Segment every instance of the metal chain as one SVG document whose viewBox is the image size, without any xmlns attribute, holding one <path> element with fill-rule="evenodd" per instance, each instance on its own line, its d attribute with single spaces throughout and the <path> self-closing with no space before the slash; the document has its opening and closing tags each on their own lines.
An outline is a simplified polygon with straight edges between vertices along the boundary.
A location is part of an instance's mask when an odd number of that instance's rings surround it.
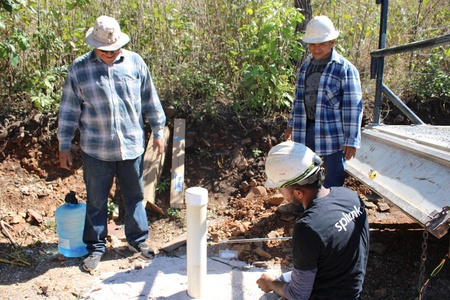
<svg viewBox="0 0 450 300">
<path fill-rule="evenodd" d="M 420 294 L 421 288 L 422 287 L 425 281 L 425 265 L 427 258 L 427 249 L 428 245 L 427 244 L 427 240 L 429 236 L 428 231 L 425 229 L 423 233 L 422 251 L 421 258 L 420 273 L 419 277 L 419 281 L 418 290 Z"/>
</svg>

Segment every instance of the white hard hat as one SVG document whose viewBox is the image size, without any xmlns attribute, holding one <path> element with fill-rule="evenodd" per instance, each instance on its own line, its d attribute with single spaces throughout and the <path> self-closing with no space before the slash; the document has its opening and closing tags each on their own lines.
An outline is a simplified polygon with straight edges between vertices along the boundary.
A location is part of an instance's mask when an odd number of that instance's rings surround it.
<svg viewBox="0 0 450 300">
<path fill-rule="evenodd" d="M 302 41 L 309 44 L 314 43 L 321 43 L 329 41 L 336 39 L 339 35 L 339 31 L 336 31 L 332 22 L 327 16 L 317 16 L 310 20 L 306 27 L 305 34 Z"/>
<path fill-rule="evenodd" d="M 301 185 L 315 182 L 323 175 L 320 166 L 322 162 L 319 156 L 303 144 L 290 141 L 286 141 L 275 146 L 270 150 L 266 159 L 265 168 L 267 179 L 264 187 L 271 188 L 279 188 L 295 184 L 299 184 Z"/>
</svg>

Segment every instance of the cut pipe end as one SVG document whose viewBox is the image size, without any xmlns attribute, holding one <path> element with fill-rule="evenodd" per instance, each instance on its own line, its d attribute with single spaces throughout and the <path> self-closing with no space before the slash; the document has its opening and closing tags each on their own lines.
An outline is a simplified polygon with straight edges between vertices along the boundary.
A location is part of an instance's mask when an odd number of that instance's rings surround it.
<svg viewBox="0 0 450 300">
<path fill-rule="evenodd" d="M 197 206 L 202 206 L 207 204 L 208 202 L 208 193 L 207 189 L 199 187 L 194 187 L 186 189 L 186 194 L 185 198 L 186 202 L 186 205 Z"/>
</svg>

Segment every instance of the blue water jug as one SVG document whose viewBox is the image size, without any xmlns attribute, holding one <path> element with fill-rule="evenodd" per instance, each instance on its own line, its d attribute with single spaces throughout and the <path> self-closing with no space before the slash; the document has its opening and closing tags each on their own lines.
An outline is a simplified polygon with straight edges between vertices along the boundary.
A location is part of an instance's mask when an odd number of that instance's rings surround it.
<svg viewBox="0 0 450 300">
<path fill-rule="evenodd" d="M 88 252 L 86 248 L 86 244 L 82 241 L 86 209 L 86 204 L 78 202 L 77 198 L 75 196 L 75 192 L 72 191 L 66 195 L 65 200 L 66 203 L 57 208 L 55 212 L 55 215 L 57 227 L 57 232 L 59 240 L 58 247 L 59 252 L 66 257 L 80 257 L 86 255 Z"/>
</svg>

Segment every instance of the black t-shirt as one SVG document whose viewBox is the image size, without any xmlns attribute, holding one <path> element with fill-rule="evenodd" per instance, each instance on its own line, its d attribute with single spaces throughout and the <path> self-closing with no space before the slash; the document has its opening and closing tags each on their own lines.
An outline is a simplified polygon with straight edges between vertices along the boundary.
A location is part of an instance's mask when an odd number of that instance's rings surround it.
<svg viewBox="0 0 450 300">
<path fill-rule="evenodd" d="M 318 89 L 320 81 L 321 76 L 327 65 L 331 59 L 331 54 L 327 59 L 319 60 L 313 59 L 310 65 L 305 74 L 305 87 L 304 96 L 305 100 L 304 104 L 307 117 L 308 121 L 314 121 L 315 119 L 317 99 Z"/>
<path fill-rule="evenodd" d="M 296 222 L 293 235 L 293 255 L 295 268 L 302 270 L 318 269 L 310 299 L 358 299 L 361 292 L 366 270 L 369 248 L 369 227 L 364 205 L 355 192 L 347 188 L 341 187 L 333 187 L 328 196 L 314 200 L 306 210 L 301 218 Z"/>
</svg>

